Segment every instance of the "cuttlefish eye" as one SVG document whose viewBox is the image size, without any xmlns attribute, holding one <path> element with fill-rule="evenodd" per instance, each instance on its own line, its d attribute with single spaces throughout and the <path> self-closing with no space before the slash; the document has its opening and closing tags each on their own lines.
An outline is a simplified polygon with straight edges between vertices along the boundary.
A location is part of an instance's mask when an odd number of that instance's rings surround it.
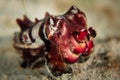
<svg viewBox="0 0 120 80">
<path fill-rule="evenodd" d="M 93 39 L 96 35 L 96 33 L 94 29 L 90 27 L 89 29 L 82 29 L 79 31 L 78 32 L 76 31 L 73 32 L 74 39 L 77 41 L 78 45 L 76 47 L 76 44 L 73 52 L 77 54 L 82 54 L 82 56 L 86 56 L 90 54 L 93 50 L 94 45 L 93 40 Z"/>
<path fill-rule="evenodd" d="M 87 30 L 90 32 L 90 36 L 93 38 L 97 37 L 96 36 L 96 31 L 91 27 Z"/>
<path fill-rule="evenodd" d="M 74 32 L 73 35 L 76 40 L 76 41 L 80 42 L 84 42 L 88 40 L 89 40 L 89 34 L 87 30 L 85 29 L 83 29 L 78 32 Z"/>
<path fill-rule="evenodd" d="M 76 41 L 81 42 L 83 42 L 91 40 L 91 39 L 96 37 L 96 32 L 91 26 L 88 30 L 84 29 L 83 29 L 78 32 L 76 31 L 77 32 L 73 32 L 73 35 L 76 40 Z"/>
</svg>

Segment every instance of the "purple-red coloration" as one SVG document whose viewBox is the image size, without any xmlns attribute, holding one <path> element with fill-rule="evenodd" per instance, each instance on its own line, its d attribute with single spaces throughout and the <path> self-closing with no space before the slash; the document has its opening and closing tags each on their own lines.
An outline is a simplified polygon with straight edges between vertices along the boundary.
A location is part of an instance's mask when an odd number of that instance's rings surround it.
<svg viewBox="0 0 120 80">
<path fill-rule="evenodd" d="M 28 67 L 32 65 L 38 58 L 42 58 L 44 55 L 47 60 L 47 63 L 49 68 L 53 75 L 57 76 L 62 74 L 63 73 L 67 73 L 71 72 L 71 68 L 67 65 L 70 64 L 77 62 L 81 55 L 82 56 L 84 57 L 89 55 L 93 50 L 94 45 L 93 40 L 93 39 L 96 35 L 96 34 L 95 30 L 91 27 L 89 29 L 87 28 L 86 17 L 84 13 L 76 7 L 74 6 L 73 6 L 63 15 L 55 16 L 51 15 L 48 13 L 46 13 L 45 18 L 41 20 L 35 19 L 35 22 L 30 21 L 25 15 L 23 20 L 19 19 L 17 19 L 17 22 L 21 29 L 21 32 L 15 34 L 14 42 L 14 47 L 18 50 L 20 50 L 23 58 L 24 63 L 23 61 L 22 67 Z M 25 65 L 28 63 L 30 65 Z M 39 65 L 38 63 L 37 65 Z"/>
</svg>

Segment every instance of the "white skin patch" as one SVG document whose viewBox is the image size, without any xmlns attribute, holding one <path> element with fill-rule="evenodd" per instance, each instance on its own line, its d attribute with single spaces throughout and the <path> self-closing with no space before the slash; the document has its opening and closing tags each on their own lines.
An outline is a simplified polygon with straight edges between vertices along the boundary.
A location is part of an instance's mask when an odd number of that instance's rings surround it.
<svg viewBox="0 0 120 80">
<path fill-rule="evenodd" d="M 74 15 L 67 15 L 67 18 L 71 20 L 73 20 Z"/>
<path fill-rule="evenodd" d="M 50 32 L 49 36 L 53 35 L 58 29 L 57 25 L 58 27 L 59 25 L 61 20 L 58 20 L 57 24 L 55 25 L 57 26 L 49 25 L 49 28 Z"/>
<path fill-rule="evenodd" d="M 45 39 L 47 40 L 48 39 L 45 31 L 45 24 L 43 27 L 43 31 Z"/>
<path fill-rule="evenodd" d="M 50 31 L 49 35 L 47 36 L 50 37 L 51 36 L 56 32 L 57 28 L 58 27 L 54 26 L 54 23 L 53 18 L 49 17 L 51 18 L 49 19 L 50 25 L 48 27 Z"/>
<path fill-rule="evenodd" d="M 50 24 L 53 25 L 54 25 L 54 22 L 52 18 L 50 16 Z"/>
<path fill-rule="evenodd" d="M 60 20 L 58 20 L 56 26 L 56 27 L 59 26 L 60 22 L 62 21 Z"/>
<path fill-rule="evenodd" d="M 71 9 L 71 13 L 76 14 L 78 13 L 78 10 L 77 9 L 73 9 L 72 11 Z"/>
<path fill-rule="evenodd" d="M 23 31 L 22 39 L 25 44 L 29 44 L 32 43 L 30 38 L 29 35 L 29 31 L 28 30 L 24 32 Z"/>
<path fill-rule="evenodd" d="M 50 32 L 49 36 L 53 35 L 57 30 L 58 28 L 51 25 L 49 25 L 49 28 Z"/>
<path fill-rule="evenodd" d="M 45 43 L 41 40 L 41 39 L 39 35 L 39 32 L 40 26 L 42 22 L 39 22 L 39 23 L 35 25 L 32 29 L 32 36 L 35 40 L 36 41 L 32 44 L 35 45 L 42 46 L 40 45 Z"/>
<path fill-rule="evenodd" d="M 62 35 L 65 35 L 67 31 L 66 26 L 65 28 L 65 24 L 63 24 Z"/>
<path fill-rule="evenodd" d="M 72 7 L 75 9 L 77 9 L 77 7 L 75 6 Z"/>
<path fill-rule="evenodd" d="M 62 19 L 62 17 L 61 16 L 57 16 L 57 19 Z"/>
</svg>

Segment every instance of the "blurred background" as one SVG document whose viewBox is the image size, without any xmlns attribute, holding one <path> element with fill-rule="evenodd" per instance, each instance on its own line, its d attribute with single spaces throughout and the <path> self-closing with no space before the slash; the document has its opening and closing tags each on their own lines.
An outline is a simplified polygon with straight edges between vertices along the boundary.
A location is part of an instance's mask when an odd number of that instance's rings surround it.
<svg viewBox="0 0 120 80">
<path fill-rule="evenodd" d="M 96 46 L 95 47 L 94 53 L 91 59 L 87 62 L 83 64 L 74 64 L 73 68 L 77 68 L 79 72 L 74 71 L 78 75 L 77 73 L 79 73 L 79 76 L 75 76 L 75 73 L 72 79 L 71 77 L 70 80 L 79 80 L 77 79 L 84 80 L 120 80 L 120 76 L 119 78 L 120 72 L 119 58 L 120 52 L 120 4 L 120 0 L 0 0 L 0 80 L 29 80 L 29 79 L 33 80 L 33 78 L 37 79 L 37 77 L 30 77 L 28 70 L 24 70 L 20 68 L 19 63 L 20 58 L 15 51 L 13 47 L 13 36 L 14 32 L 19 31 L 19 27 L 16 23 L 16 18 L 22 18 L 25 13 L 33 22 L 36 16 L 39 19 L 44 18 L 45 12 L 49 12 L 51 14 L 55 15 L 59 15 L 63 14 L 73 5 L 77 6 L 80 9 L 86 14 L 87 18 L 88 27 L 92 26 L 93 27 L 94 27 L 97 33 L 97 37 L 95 39 Z M 105 66 L 103 66 L 105 64 L 104 58 L 104 56 L 106 61 L 106 57 L 110 58 L 107 63 L 111 63 L 109 65 L 110 70 L 108 70 L 108 73 L 104 73 L 104 70 L 106 70 Z M 103 72 L 97 72 L 97 71 L 102 71 L 102 70 L 97 69 L 99 68 L 97 67 L 100 61 L 102 61 L 101 62 L 103 69 Z M 64 76 L 60 77 L 63 80 L 67 80 L 65 79 L 71 76 L 67 75 L 62 75 Z M 87 66 L 87 70 L 85 65 L 89 66 L 94 65 L 95 65 L 94 68 L 90 69 Z M 46 80 L 48 79 L 43 76 L 40 80 Z M 92 64 L 94 59 L 95 60 L 94 64 Z M 91 72 L 93 73 L 89 72 L 88 71 L 93 71 Z M 84 67 L 85 69 L 86 71 L 84 71 Z M 96 66 L 95 63 L 95 61 L 96 62 Z M 75 66 L 80 66 L 78 67 Z"/>
</svg>

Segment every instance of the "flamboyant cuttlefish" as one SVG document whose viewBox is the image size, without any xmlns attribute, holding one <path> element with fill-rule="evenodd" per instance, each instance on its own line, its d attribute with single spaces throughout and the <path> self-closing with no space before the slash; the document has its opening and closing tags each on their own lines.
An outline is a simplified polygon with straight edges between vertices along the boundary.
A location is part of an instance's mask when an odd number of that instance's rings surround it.
<svg viewBox="0 0 120 80">
<path fill-rule="evenodd" d="M 62 74 L 63 73 L 68 73 L 72 72 L 72 70 L 69 66 L 69 64 L 72 64 L 79 61 L 80 58 L 83 57 L 89 56 L 92 51 L 94 46 L 93 39 L 96 35 L 96 31 L 92 28 L 93 27 L 87 28 L 86 19 L 86 17 L 84 13 L 76 7 L 74 6 L 72 6 L 65 14 L 56 16 L 46 13 L 45 18 L 40 20 L 36 18 L 34 23 L 25 16 L 23 20 L 22 19 L 18 19 L 16 20 L 21 30 L 20 32 L 16 32 L 14 38 L 14 46 L 21 54 L 23 59 L 23 63 L 20 65 L 23 67 L 29 67 L 37 60 L 44 57 L 46 60 L 47 65 L 50 71 L 54 76 L 58 76 Z M 36 65 L 39 65 L 41 63 L 36 63 Z M 34 68 L 36 67 L 35 65 Z"/>
</svg>

